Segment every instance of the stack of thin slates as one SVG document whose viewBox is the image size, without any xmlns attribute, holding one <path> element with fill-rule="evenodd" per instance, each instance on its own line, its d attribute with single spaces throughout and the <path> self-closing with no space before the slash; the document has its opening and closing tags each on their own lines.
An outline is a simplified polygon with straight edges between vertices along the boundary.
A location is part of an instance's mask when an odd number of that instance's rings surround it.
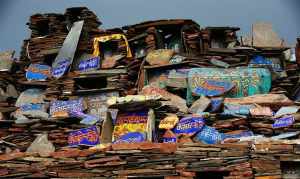
<svg viewBox="0 0 300 179">
<path fill-rule="evenodd" d="M 295 162 L 300 157 L 297 153 L 295 144 L 282 144 L 269 142 L 268 146 L 261 144 L 255 144 L 255 149 L 251 150 L 251 144 L 243 143 L 236 144 L 208 145 L 187 143 L 178 145 L 172 144 L 145 143 L 137 144 L 115 144 L 110 147 L 103 150 L 81 150 L 73 148 L 59 150 L 53 153 L 48 157 L 39 157 L 39 155 L 20 152 L 14 152 L 10 154 L 4 154 L 0 155 L 1 177 L 7 177 L 17 176 L 28 177 L 38 176 L 43 177 L 84 177 L 164 177 L 169 178 L 184 177 L 188 178 L 203 177 L 208 173 L 221 174 L 225 179 L 244 178 L 255 178 L 259 179 L 266 176 L 273 177 L 280 177 L 284 171 L 280 168 L 285 167 L 280 162 Z"/>
</svg>

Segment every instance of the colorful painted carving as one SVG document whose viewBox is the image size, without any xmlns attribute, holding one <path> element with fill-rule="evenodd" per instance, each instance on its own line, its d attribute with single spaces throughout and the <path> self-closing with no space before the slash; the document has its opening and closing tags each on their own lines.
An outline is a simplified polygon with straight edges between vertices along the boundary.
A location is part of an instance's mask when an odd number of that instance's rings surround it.
<svg viewBox="0 0 300 179">
<path fill-rule="evenodd" d="M 218 132 L 215 128 L 205 125 L 201 131 L 196 135 L 195 139 L 202 142 L 202 143 L 209 144 L 215 144 L 219 143 L 225 139 L 225 135 L 222 133 Z"/>
<path fill-rule="evenodd" d="M 51 67 L 47 65 L 35 64 L 31 64 L 28 68 L 26 74 L 26 76 L 27 80 L 31 81 L 32 80 L 40 81 L 44 81 L 48 78 L 50 77 L 51 73 Z"/>
<path fill-rule="evenodd" d="M 146 135 L 147 131 L 148 113 L 148 111 L 141 111 L 137 112 L 129 112 L 119 113 L 117 117 L 113 132 L 113 141 L 117 141 L 120 137 L 128 133 L 137 132 L 141 133 L 145 135 Z"/>
<path fill-rule="evenodd" d="M 164 119 L 160 121 L 159 128 L 162 129 L 173 129 L 177 123 L 178 123 L 179 119 L 176 115 L 171 115 L 164 118 Z"/>
<path fill-rule="evenodd" d="M 96 126 L 90 126 L 92 127 L 77 130 L 75 131 L 70 132 L 68 138 L 68 142 L 69 146 L 74 147 L 81 145 L 92 146 L 94 146 L 100 143 L 99 136 L 99 134 Z"/>
<path fill-rule="evenodd" d="M 98 69 L 100 66 L 100 57 L 94 57 L 86 60 L 80 61 L 78 68 L 80 72 L 82 72 L 94 70 Z"/>
<path fill-rule="evenodd" d="M 256 94 L 261 94 L 268 93 L 271 87 L 271 75 L 268 69 L 260 68 L 231 68 L 227 69 L 215 68 L 194 68 L 189 71 L 188 78 L 188 85 L 189 85 L 188 89 L 190 93 L 195 92 L 195 90 L 203 84 L 208 84 L 205 82 L 209 80 L 218 81 L 222 81 L 234 84 L 234 88 L 225 96 L 228 97 L 239 97 L 248 96 Z"/>
<path fill-rule="evenodd" d="M 81 112 L 84 110 L 83 101 L 82 99 L 77 99 L 78 100 L 59 101 L 61 100 L 53 101 L 50 105 L 50 115 L 53 117 L 70 117 L 70 113 L 73 112 L 77 111 Z"/>
<path fill-rule="evenodd" d="M 275 119 L 275 121 L 272 125 L 272 126 L 274 129 L 279 128 L 289 127 L 289 126 L 293 125 L 293 124 L 295 120 L 296 119 L 292 116 L 286 116 L 288 117 L 284 117 Z"/>
<path fill-rule="evenodd" d="M 121 136 L 115 141 L 113 142 L 114 144 L 125 143 L 137 143 L 142 142 L 146 140 L 146 137 L 144 133 L 136 132 L 130 132 L 128 133 L 127 133 Z"/>
<path fill-rule="evenodd" d="M 193 116 L 188 116 L 190 117 L 185 117 L 180 120 L 176 126 L 173 131 L 176 135 L 193 135 L 198 132 L 202 129 L 205 123 L 204 119 L 203 117 Z"/>
<path fill-rule="evenodd" d="M 67 70 L 70 65 L 70 62 L 67 60 L 60 60 L 55 67 L 52 68 L 52 76 L 58 78 L 64 75 L 64 74 Z"/>
<path fill-rule="evenodd" d="M 229 91 L 234 87 L 234 84 L 230 82 L 213 80 L 204 80 L 194 89 L 193 94 L 199 96 L 203 95 L 204 96 L 211 96 L 209 97 L 219 96 L 223 95 Z"/>
</svg>

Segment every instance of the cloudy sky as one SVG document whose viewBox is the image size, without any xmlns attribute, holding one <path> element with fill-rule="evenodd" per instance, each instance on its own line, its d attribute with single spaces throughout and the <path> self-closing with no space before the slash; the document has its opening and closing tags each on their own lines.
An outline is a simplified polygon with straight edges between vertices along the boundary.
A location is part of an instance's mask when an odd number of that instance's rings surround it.
<svg viewBox="0 0 300 179">
<path fill-rule="evenodd" d="M 207 26 L 237 26 L 241 27 L 243 33 L 249 33 L 251 24 L 260 21 L 267 22 L 271 22 L 278 33 L 283 38 L 291 45 L 295 44 L 296 37 L 300 35 L 300 0 L 149 0 L 57 0 L 0 0 L 0 50 L 15 49 L 19 54 L 23 39 L 28 38 L 30 33 L 26 25 L 30 15 L 37 13 L 48 13 L 50 12 L 63 13 L 65 8 L 73 6 L 87 6 L 95 12 L 103 23 L 102 28 L 108 28 L 132 24 L 147 20 L 174 18 L 190 18 L 199 23 L 202 27 Z"/>
</svg>

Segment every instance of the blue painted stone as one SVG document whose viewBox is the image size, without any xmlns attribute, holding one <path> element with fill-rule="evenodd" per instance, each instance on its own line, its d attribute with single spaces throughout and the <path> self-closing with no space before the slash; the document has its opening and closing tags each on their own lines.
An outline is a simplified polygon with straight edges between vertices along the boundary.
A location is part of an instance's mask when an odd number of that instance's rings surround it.
<svg viewBox="0 0 300 179">
<path fill-rule="evenodd" d="M 277 62 L 277 64 L 275 60 L 275 64 L 272 60 L 273 59 L 269 59 L 259 55 L 256 56 L 250 61 L 249 66 L 267 66 L 271 67 L 274 71 L 279 72 L 283 71 L 282 65 Z"/>
<path fill-rule="evenodd" d="M 189 135 L 193 135 L 198 132 L 202 129 L 205 123 L 204 118 L 202 117 L 196 117 L 192 116 L 190 117 L 186 117 L 181 119 L 173 130 L 174 133 L 178 135 L 183 134 Z"/>
<path fill-rule="evenodd" d="M 56 78 L 58 78 L 64 75 L 70 65 L 70 61 L 68 60 L 63 60 L 59 61 L 59 62 L 56 67 L 53 67 L 52 72 L 52 76 Z"/>
<path fill-rule="evenodd" d="M 268 60 L 262 56 L 258 55 L 254 57 L 250 62 L 250 64 L 261 65 L 272 65 L 272 61 Z"/>
<path fill-rule="evenodd" d="M 73 100 L 63 101 L 59 100 L 51 102 L 50 107 L 50 115 L 53 115 L 54 113 L 63 111 L 68 112 L 82 112 L 84 110 L 83 101 L 82 99 L 75 99 L 77 100 Z"/>
<path fill-rule="evenodd" d="M 222 133 L 218 132 L 215 128 L 205 125 L 201 131 L 196 135 L 195 139 L 202 142 L 202 143 L 209 144 L 215 144 L 219 143 L 225 139 L 225 135 Z"/>
<path fill-rule="evenodd" d="M 99 117 L 92 115 L 83 113 L 82 111 L 72 111 L 72 109 L 69 113 L 71 117 L 75 117 L 83 119 L 79 122 L 82 124 L 89 125 L 93 125 L 99 121 Z"/>
<path fill-rule="evenodd" d="M 177 140 L 175 136 L 174 138 L 163 138 L 163 143 L 176 143 Z"/>
<path fill-rule="evenodd" d="M 223 98 L 211 98 L 211 107 L 209 112 L 217 112 L 221 107 L 223 103 Z"/>
<path fill-rule="evenodd" d="M 50 75 L 51 67 L 47 65 L 35 64 L 31 64 L 28 68 L 26 74 L 26 79 L 30 81 L 32 80 L 43 81 L 47 79 Z"/>
<path fill-rule="evenodd" d="M 98 130 L 97 130 L 96 126 L 92 126 L 88 128 L 85 128 L 70 132 L 68 138 L 68 143 L 70 147 L 76 147 L 82 145 L 90 146 L 94 146 L 100 143 Z"/>
<path fill-rule="evenodd" d="M 144 134 L 139 132 L 131 132 L 123 135 L 118 139 L 113 142 L 114 143 L 116 144 L 121 143 L 137 143 L 141 142 L 146 141 L 146 138 Z"/>
<path fill-rule="evenodd" d="M 289 117 L 284 117 L 275 119 L 275 121 L 273 125 L 272 123 L 272 127 L 276 129 L 277 128 L 281 128 L 288 127 L 292 125 L 293 125 L 293 124 L 295 120 L 293 116 L 287 116 Z"/>
<path fill-rule="evenodd" d="M 35 110 L 41 110 L 42 112 L 43 108 L 43 104 L 24 104 L 26 105 L 22 105 L 20 108 L 21 111 L 23 112 Z"/>
<path fill-rule="evenodd" d="M 100 64 L 100 57 L 94 57 L 87 60 L 84 60 L 79 63 L 79 71 L 84 72 L 84 71 L 95 70 L 98 68 L 99 68 Z"/>
</svg>

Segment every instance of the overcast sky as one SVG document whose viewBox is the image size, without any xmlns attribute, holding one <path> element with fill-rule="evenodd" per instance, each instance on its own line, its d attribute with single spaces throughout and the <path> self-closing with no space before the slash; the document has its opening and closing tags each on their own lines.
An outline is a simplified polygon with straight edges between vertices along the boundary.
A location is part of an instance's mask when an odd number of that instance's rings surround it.
<svg viewBox="0 0 300 179">
<path fill-rule="evenodd" d="M 22 44 L 22 40 L 29 37 L 29 31 L 26 25 L 30 15 L 37 13 L 50 13 L 48 12 L 64 13 L 65 8 L 75 6 L 87 6 L 96 13 L 103 24 L 102 28 L 108 28 L 138 23 L 146 20 L 150 20 L 172 18 L 190 18 L 199 23 L 201 27 L 208 26 L 237 26 L 241 27 L 241 32 L 250 32 L 251 24 L 258 21 L 271 22 L 278 33 L 283 38 L 291 45 L 295 45 L 296 37 L 300 35 L 300 0 L 0 0 L 0 51 L 12 49 L 16 50 L 18 56 Z"/>
</svg>

